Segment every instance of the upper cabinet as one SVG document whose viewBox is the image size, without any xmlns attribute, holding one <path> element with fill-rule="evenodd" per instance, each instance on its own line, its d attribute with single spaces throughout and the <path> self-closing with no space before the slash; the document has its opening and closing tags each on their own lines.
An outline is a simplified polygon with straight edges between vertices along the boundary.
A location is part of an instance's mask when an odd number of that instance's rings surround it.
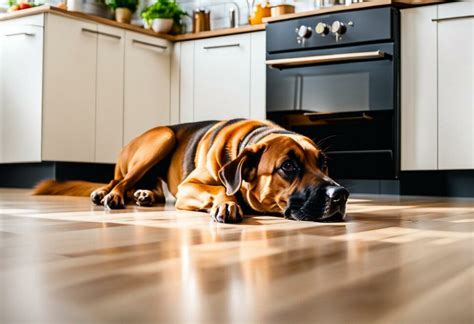
<svg viewBox="0 0 474 324">
<path fill-rule="evenodd" d="M 436 21 L 438 32 L 438 122 L 439 127 L 438 158 L 439 169 L 474 169 L 474 2 L 461 2 L 442 5 L 438 5 L 438 17 Z"/>
<path fill-rule="evenodd" d="M 125 78 L 124 101 L 124 144 L 128 143 L 133 138 L 154 127 L 162 125 L 170 124 L 170 77 L 172 44 L 165 40 L 136 33 L 127 31 L 125 38 Z"/>
<path fill-rule="evenodd" d="M 474 3 L 467 1 L 402 10 L 401 21 L 401 111 L 402 123 L 401 132 L 401 170 L 433 170 L 474 169 L 474 72 L 473 68 L 474 56 Z"/>
<path fill-rule="evenodd" d="M 206 39 L 181 43 L 179 48 L 180 54 L 180 121 L 184 122 L 208 120 L 216 120 L 238 118 L 252 118 L 265 119 L 265 113 L 265 36 L 264 32 L 251 33 Z"/>
<path fill-rule="evenodd" d="M 14 23 L 10 22 L 3 24 L 0 30 L 0 148 L 0 162 L 12 163 L 17 162 L 34 162 L 41 161 L 41 152 L 42 86 L 43 68 L 42 64 L 43 56 L 43 20 L 37 17 L 30 17 L 20 19 Z"/>
</svg>

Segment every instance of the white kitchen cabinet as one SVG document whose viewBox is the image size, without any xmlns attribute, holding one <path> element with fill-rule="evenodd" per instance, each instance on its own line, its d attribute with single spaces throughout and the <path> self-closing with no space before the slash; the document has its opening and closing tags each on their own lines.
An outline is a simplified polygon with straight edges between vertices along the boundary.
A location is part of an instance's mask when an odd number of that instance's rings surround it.
<svg viewBox="0 0 474 324">
<path fill-rule="evenodd" d="M 438 128 L 437 87 L 437 42 L 436 23 L 431 20 L 437 17 L 437 6 L 428 6 L 401 11 L 401 113 L 401 170 L 436 170 L 438 166 Z"/>
<path fill-rule="evenodd" d="M 436 170 L 474 169 L 474 17 L 474 1 L 463 1 L 452 3 L 402 10 L 401 21 L 401 119 L 401 170 Z"/>
<path fill-rule="evenodd" d="M 108 163 L 115 163 L 119 153 L 123 145 L 123 109 L 124 73 L 124 57 L 125 35 L 124 30 L 103 25 L 98 25 L 97 73 L 97 83 L 95 127 L 95 162 Z"/>
<path fill-rule="evenodd" d="M 179 50 L 179 86 L 180 94 L 179 101 L 180 123 L 207 120 L 220 120 L 236 118 L 242 118 L 265 119 L 266 113 L 265 89 L 266 85 L 265 45 L 265 32 L 255 32 L 238 35 L 225 36 L 193 41 L 181 42 Z"/>
<path fill-rule="evenodd" d="M 98 37 L 96 24 L 52 14 L 48 14 L 45 26 L 44 74 L 43 124 L 42 153 L 42 160 L 55 161 L 93 162 L 95 153 L 95 132 L 96 128 L 95 117 L 96 102 L 97 50 Z"/>
<path fill-rule="evenodd" d="M 170 123 L 170 72 L 172 44 L 165 40 L 128 31 L 125 34 L 125 56 L 124 89 L 124 145 L 132 139 L 144 132 L 154 127 L 161 125 L 166 125 Z"/>
<path fill-rule="evenodd" d="M 474 17 L 474 2 L 461 2 L 441 5 L 438 6 L 438 19 L 437 23 L 438 33 L 438 106 L 439 116 L 438 120 L 439 130 L 439 148 L 438 153 L 439 169 L 474 169 Z M 462 18 L 469 15 L 471 18 Z"/>
<path fill-rule="evenodd" d="M 0 67 L 0 162 L 6 163 L 21 162 L 34 162 L 41 161 L 42 78 L 43 42 L 43 33 L 42 20 L 37 17 L 29 17 L 24 19 L 20 19 L 2 24 L 0 32 L 0 50 L 1 54 Z"/>
<path fill-rule="evenodd" d="M 250 118 L 250 71 L 251 43 L 249 34 L 243 34 L 231 36 L 207 39 L 196 41 L 195 46 L 195 59 L 194 96 L 194 118 L 196 121 L 217 119 L 246 118 Z"/>
</svg>

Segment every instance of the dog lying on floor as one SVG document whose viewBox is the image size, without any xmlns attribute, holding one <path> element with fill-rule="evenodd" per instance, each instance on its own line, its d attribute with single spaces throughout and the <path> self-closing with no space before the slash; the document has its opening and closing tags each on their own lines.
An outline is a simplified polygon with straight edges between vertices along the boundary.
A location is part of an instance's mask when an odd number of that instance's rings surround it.
<svg viewBox="0 0 474 324">
<path fill-rule="evenodd" d="M 33 193 L 37 195 L 57 195 L 90 196 L 93 203 L 109 209 L 125 208 L 125 201 L 133 199 L 138 206 L 148 206 L 165 201 L 161 180 L 166 182 L 170 191 L 176 198 L 176 209 L 210 212 L 213 220 L 223 223 L 237 223 L 242 221 L 244 212 L 279 214 L 294 220 L 322 221 L 335 218 L 344 218 L 349 192 L 328 177 L 325 155 L 311 139 L 284 129 L 268 121 L 236 119 L 227 121 L 209 121 L 154 128 L 136 138 L 123 148 L 115 167 L 114 179 L 107 185 L 78 181 L 57 182 L 52 180 L 41 181 Z"/>
</svg>

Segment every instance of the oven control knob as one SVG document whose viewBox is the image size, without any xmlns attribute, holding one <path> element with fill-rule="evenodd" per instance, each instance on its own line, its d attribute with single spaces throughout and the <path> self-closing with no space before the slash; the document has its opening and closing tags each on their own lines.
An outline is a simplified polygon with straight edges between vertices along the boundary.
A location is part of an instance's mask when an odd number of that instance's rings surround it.
<svg viewBox="0 0 474 324">
<path fill-rule="evenodd" d="M 306 25 L 301 25 L 297 30 L 298 37 L 302 39 L 304 38 L 308 38 L 310 37 L 312 33 L 311 31 L 311 27 L 305 26 Z"/>
<path fill-rule="evenodd" d="M 346 27 L 343 22 L 338 21 L 334 21 L 332 24 L 331 29 L 332 33 L 333 33 L 339 36 L 344 34 L 346 31 Z"/>
<path fill-rule="evenodd" d="M 316 26 L 316 30 L 315 28 L 316 33 L 322 36 L 326 36 L 329 32 L 329 26 L 326 24 L 322 22 L 319 22 Z"/>
</svg>

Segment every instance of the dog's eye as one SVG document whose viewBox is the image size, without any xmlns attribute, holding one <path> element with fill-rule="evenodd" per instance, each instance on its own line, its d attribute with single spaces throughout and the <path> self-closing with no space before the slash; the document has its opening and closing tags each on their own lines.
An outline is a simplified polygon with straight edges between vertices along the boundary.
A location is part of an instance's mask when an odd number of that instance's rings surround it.
<svg viewBox="0 0 474 324">
<path fill-rule="evenodd" d="M 286 173 L 293 173 L 297 171 L 297 167 L 293 161 L 291 160 L 287 160 L 281 165 L 280 169 Z"/>
</svg>

